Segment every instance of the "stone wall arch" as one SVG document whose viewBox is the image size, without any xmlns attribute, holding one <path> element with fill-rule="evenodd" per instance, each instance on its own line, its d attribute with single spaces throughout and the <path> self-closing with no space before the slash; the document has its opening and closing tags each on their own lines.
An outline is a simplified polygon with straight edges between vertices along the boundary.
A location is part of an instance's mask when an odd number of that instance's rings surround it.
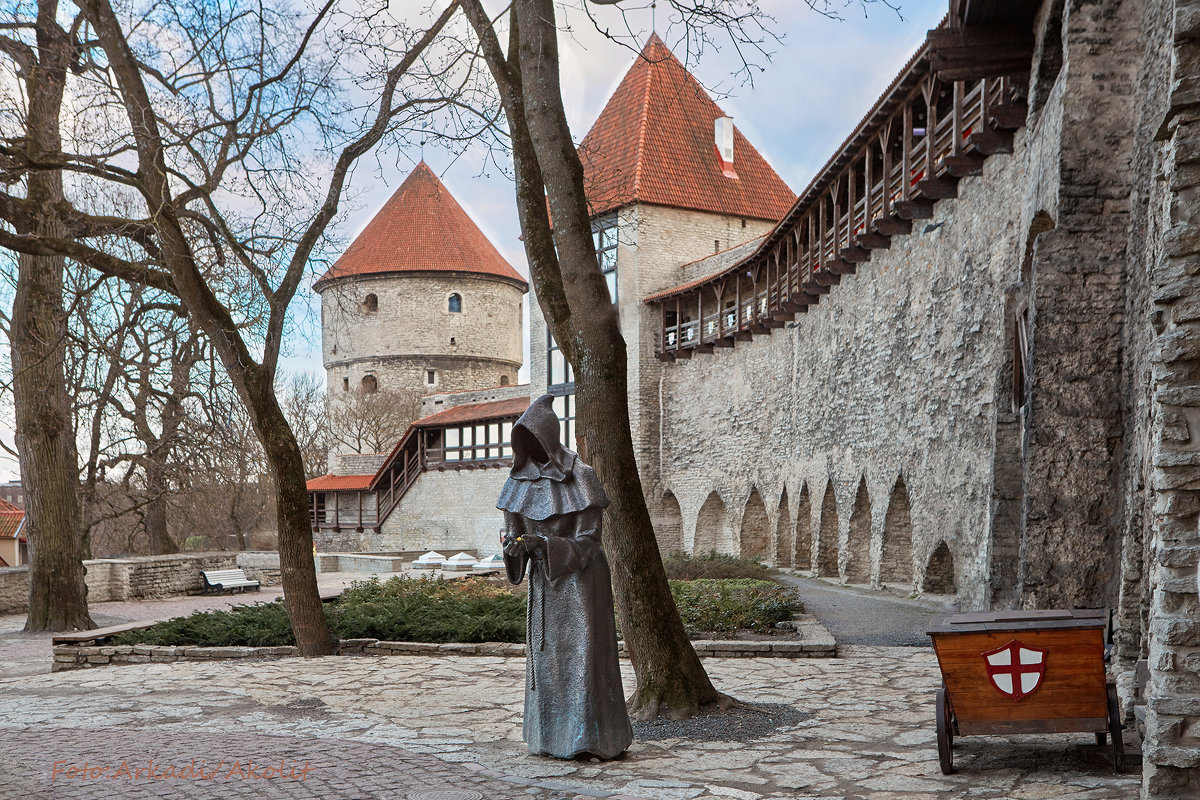
<svg viewBox="0 0 1200 800">
<path fill-rule="evenodd" d="M 838 577 L 839 527 L 834 484 L 827 480 L 823 496 L 817 541 L 817 551 L 816 568 L 818 577 Z"/>
<path fill-rule="evenodd" d="M 732 533 L 725 504 L 714 490 L 705 501 L 697 516 L 693 548 L 693 553 L 698 555 L 714 551 L 728 554 L 732 554 Z"/>
<path fill-rule="evenodd" d="M 684 550 L 682 518 L 680 506 L 674 494 L 668 490 L 664 495 L 658 507 L 658 512 L 652 519 L 656 538 L 660 551 L 664 555 L 671 553 L 680 552 Z"/>
<path fill-rule="evenodd" d="M 927 562 L 921 586 L 923 592 L 938 594 L 953 594 L 957 592 L 953 555 L 945 541 L 940 541 L 931 554 Z"/>
<path fill-rule="evenodd" d="M 804 570 L 810 570 L 812 566 L 813 549 L 812 534 L 812 515 L 809 488 L 807 484 L 802 484 L 796 514 L 793 555 L 792 562 L 795 569 Z"/>
<path fill-rule="evenodd" d="M 774 567 L 791 567 L 793 563 L 794 544 L 793 540 L 794 528 L 792 523 L 786 486 L 782 491 L 776 517 L 774 540 L 775 549 L 774 554 Z"/>
<path fill-rule="evenodd" d="M 892 583 L 911 586 L 913 582 L 913 565 L 911 504 L 902 474 L 897 479 L 889 500 L 883 529 L 879 579 L 881 583 Z"/>
<path fill-rule="evenodd" d="M 771 557 L 771 529 L 766 507 L 761 495 L 756 488 L 752 488 L 743 513 L 739 540 L 741 557 L 756 560 L 765 560 Z"/>
<path fill-rule="evenodd" d="M 872 519 L 869 493 L 865 478 L 860 479 L 849 521 L 845 570 L 846 581 L 852 583 L 869 583 L 871 578 L 870 543 L 871 545 Z"/>
</svg>

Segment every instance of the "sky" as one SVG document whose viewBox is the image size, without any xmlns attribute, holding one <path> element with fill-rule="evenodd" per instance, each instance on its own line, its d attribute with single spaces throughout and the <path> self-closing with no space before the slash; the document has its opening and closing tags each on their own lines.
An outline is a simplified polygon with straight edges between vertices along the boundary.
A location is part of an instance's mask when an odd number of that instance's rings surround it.
<svg viewBox="0 0 1200 800">
<path fill-rule="evenodd" d="M 945 13 L 948 0 L 898 0 L 896 11 L 881 2 L 831 0 L 832 7 L 843 19 L 830 19 L 815 12 L 802 0 L 759 0 L 758 6 L 776 20 L 773 28 L 783 39 L 770 44 L 771 60 L 760 59 L 751 85 L 735 75 L 742 65 L 730 46 L 709 49 L 686 64 L 735 124 L 798 195 L 809 183 Z M 353 239 L 423 157 L 465 210 L 516 270 L 527 276 L 512 184 L 504 172 L 486 164 L 485 153 L 471 150 L 456 156 L 437 148 L 417 146 L 398 154 L 388 153 L 355 170 L 347 195 L 355 200 L 334 235 L 347 242 Z M 652 31 L 656 30 L 682 60 L 688 54 L 678 41 L 683 31 L 669 19 L 667 0 L 651 11 L 651 0 L 626 0 L 622 5 L 634 37 L 620 44 L 607 38 L 577 9 L 559 22 L 567 29 L 560 34 L 561 76 L 566 111 L 574 138 L 581 141 Z M 293 325 L 280 371 L 324 374 L 320 356 L 319 301 L 307 281 L 295 300 Z M 617 8 L 592 6 L 600 24 L 627 33 Z M 17 478 L 16 460 L 0 452 L 0 482 Z M 410 9 L 427 7 L 427 0 L 391 0 Z M 11 444 L 11 430 L 0 424 L 0 436 Z M 327 265 L 313 265 L 318 275 Z"/>
</svg>

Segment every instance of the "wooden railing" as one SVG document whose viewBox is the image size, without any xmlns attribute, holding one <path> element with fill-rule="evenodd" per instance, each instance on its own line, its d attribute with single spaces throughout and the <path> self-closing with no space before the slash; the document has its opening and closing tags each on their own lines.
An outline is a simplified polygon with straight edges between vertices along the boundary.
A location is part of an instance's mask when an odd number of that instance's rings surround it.
<svg viewBox="0 0 1200 800">
<path fill-rule="evenodd" d="M 987 156 L 1012 152 L 1013 131 L 1025 124 L 1024 78 L 1008 76 L 942 81 L 931 68 L 928 43 L 913 58 L 779 224 L 749 257 L 706 279 L 646 298 L 647 303 L 659 306 L 661 333 L 657 356 L 666 362 L 728 346 L 781 326 L 816 302 L 845 276 L 870 259 L 872 250 L 889 248 L 892 237 L 910 234 L 914 220 L 931 218 L 936 201 L 955 198 L 961 177 L 979 174 Z"/>
</svg>

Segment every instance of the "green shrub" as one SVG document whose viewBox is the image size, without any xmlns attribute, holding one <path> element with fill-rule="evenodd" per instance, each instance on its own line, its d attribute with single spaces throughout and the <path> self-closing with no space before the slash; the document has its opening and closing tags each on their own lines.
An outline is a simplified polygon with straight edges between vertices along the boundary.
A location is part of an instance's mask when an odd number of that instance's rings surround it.
<svg viewBox="0 0 1200 800">
<path fill-rule="evenodd" d="M 332 636 L 339 639 L 368 638 L 388 641 L 447 642 L 523 642 L 525 638 L 525 597 L 508 588 L 474 580 L 433 580 L 394 577 L 386 581 L 374 580 L 352 584 L 337 602 L 324 605 Z M 776 622 L 788 620 L 802 608 L 790 590 L 769 581 L 701 579 L 671 582 L 672 592 L 688 633 L 748 630 L 767 633 Z M 220 611 L 198 612 L 114 637 L 112 644 L 136 644 L 214 646 L 275 646 L 295 644 L 283 603 L 277 600 Z"/>
<path fill-rule="evenodd" d="M 113 644 L 190 645 L 199 646 L 271 646 L 294 645 L 295 641 L 285 609 L 281 601 L 238 607 L 225 611 L 196 612 L 189 616 L 175 618 L 155 625 L 147 629 L 120 634 L 112 640 Z"/>
<path fill-rule="evenodd" d="M 396 577 L 381 583 L 378 579 L 353 584 L 336 603 L 325 604 L 325 614 L 334 638 L 371 638 L 389 641 L 450 642 L 523 642 L 525 637 L 525 599 L 509 590 L 474 580 L 427 580 Z M 283 604 L 277 601 L 233 608 L 228 611 L 198 612 L 114 637 L 113 644 L 136 644 L 212 646 L 292 646 L 295 642 Z"/>
<path fill-rule="evenodd" d="M 719 579 L 742 579 L 770 580 L 779 572 L 754 560 L 711 552 L 695 555 L 678 552 L 669 554 L 663 559 L 668 579 L 674 580 Z"/>
<path fill-rule="evenodd" d="M 685 581 L 671 581 L 671 590 L 685 627 L 690 634 L 705 632 L 731 633 L 738 630 L 748 630 L 760 633 L 768 633 L 776 623 L 789 620 L 797 613 L 803 610 L 802 605 L 791 590 L 773 582 L 747 579 L 725 580 L 700 579 Z"/>
<path fill-rule="evenodd" d="M 345 591 L 331 614 L 331 628 L 339 638 L 372 638 L 389 641 L 454 642 L 523 642 L 525 638 L 525 598 L 506 588 L 474 580 L 434 580 L 414 579 L 398 576 L 385 581 L 357 582 Z"/>
</svg>

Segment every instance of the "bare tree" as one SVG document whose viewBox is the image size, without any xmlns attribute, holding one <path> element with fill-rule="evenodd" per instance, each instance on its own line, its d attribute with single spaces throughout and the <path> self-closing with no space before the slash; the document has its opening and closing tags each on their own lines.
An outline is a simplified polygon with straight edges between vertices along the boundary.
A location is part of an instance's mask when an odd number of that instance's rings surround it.
<svg viewBox="0 0 1200 800">
<path fill-rule="evenodd" d="M 73 42 L 86 72 L 84 112 L 104 121 L 110 140 L 65 152 L 60 143 L 31 155 L 11 139 L 1 145 L 6 181 L 43 181 L 45 175 L 68 169 L 82 181 L 132 187 L 145 202 L 143 217 L 103 217 L 61 201 L 55 209 L 63 222 L 47 230 L 35 229 L 46 202 L 9 191 L 0 196 L 0 214 L 15 230 L 0 230 L 0 245 L 35 257 L 67 256 L 95 270 L 174 295 L 214 348 L 261 441 L 275 488 L 281 570 L 287 608 L 300 651 L 307 656 L 330 653 L 331 643 L 316 584 L 302 454 L 276 394 L 276 373 L 289 306 L 336 213 L 351 167 L 388 135 L 435 108 L 458 107 L 461 73 L 457 64 L 434 62 L 426 52 L 458 8 L 455 1 L 425 30 L 395 29 L 403 51 L 379 75 L 372 104 L 357 111 L 359 121 L 342 126 L 352 116 L 334 74 L 338 36 L 329 29 L 330 0 L 299 29 L 292 9 L 255 3 L 145 3 L 116 11 L 109 0 L 81 0 L 85 34 Z M 38 16 L 39 30 L 66 37 L 52 14 Z M 323 151 L 298 152 L 297 140 L 322 142 Z M 138 247 L 139 258 L 126 258 L 115 244 Z"/>
<path fill-rule="evenodd" d="M 283 409 L 300 447 L 307 477 L 313 477 L 324 473 L 327 455 L 333 443 L 329 414 L 322 377 L 313 373 L 297 373 L 288 377 L 283 383 Z"/>
<path fill-rule="evenodd" d="M 26 516 L 30 554 L 31 589 L 26 631 L 94 629 L 87 607 L 77 487 L 77 452 L 65 379 L 66 315 L 63 306 L 65 254 L 24 252 L 18 257 L 18 274 L 9 334 L 13 366 L 13 393 L 16 415 L 16 440 L 22 477 L 27 486 Z M 6 156 L 37 162 L 52 161 L 62 145 L 59 126 L 67 73 L 78 64 L 70 35 L 58 24 L 58 0 L 39 0 L 33 19 L 14 20 L 10 28 L 19 35 L 0 35 L 0 51 L 16 64 L 16 74 L 25 89 L 25 135 Z M 34 240 L 68 235 L 59 207 L 64 201 L 63 171 L 58 167 L 27 175 L 24 200 L 27 213 L 13 224 L 17 235 Z M 39 34 L 32 45 L 17 36 L 36 29 Z"/>
<path fill-rule="evenodd" d="M 411 423 L 418 417 L 421 395 L 420 390 L 398 390 L 370 391 L 362 388 L 334 396 L 330 403 L 331 427 L 336 445 L 353 453 L 377 453 L 389 451 L 403 435 Z"/>
<path fill-rule="evenodd" d="M 617 607 L 637 678 L 629 709 L 636 717 L 653 718 L 664 712 L 675 718 L 691 716 L 700 706 L 733 702 L 714 688 L 688 639 L 671 596 L 637 470 L 629 422 L 626 345 L 594 251 L 583 169 L 566 120 L 560 83 L 556 0 L 513 0 L 507 12 L 492 20 L 479 0 L 461 0 L 504 107 L 510 135 L 518 208 L 531 278 L 550 331 L 574 370 L 578 401 L 577 442 L 580 452 L 595 468 L 613 501 L 605 516 L 604 543 L 610 553 Z M 765 56 L 762 33 L 767 19 L 755 3 L 748 0 L 667 0 L 692 42 L 709 43 L 711 31 L 723 32 L 734 44 Z M 502 46 L 499 29 L 507 27 L 507 48 Z M 812 0 L 810 7 L 830 9 L 828 3 Z M 591 0 L 609 6 L 618 0 Z"/>
</svg>

